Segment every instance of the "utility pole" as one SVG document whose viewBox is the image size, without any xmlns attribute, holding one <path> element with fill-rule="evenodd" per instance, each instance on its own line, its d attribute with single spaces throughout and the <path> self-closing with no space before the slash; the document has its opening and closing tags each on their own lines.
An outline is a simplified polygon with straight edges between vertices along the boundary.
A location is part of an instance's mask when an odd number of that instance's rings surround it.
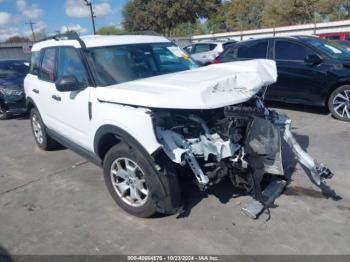
<svg viewBox="0 0 350 262">
<path fill-rule="evenodd" d="M 316 12 L 313 13 L 314 23 L 314 35 L 316 35 L 317 29 L 317 22 L 316 18 L 317 20 L 316 16 Z"/>
<path fill-rule="evenodd" d="M 25 24 L 30 25 L 31 31 L 32 31 L 33 41 L 36 42 L 36 39 L 33 27 L 33 25 L 37 24 L 35 23 L 30 20 L 30 21 L 25 23 Z"/>
<path fill-rule="evenodd" d="M 92 23 L 93 27 L 93 31 L 94 35 L 96 34 L 95 23 L 94 19 L 96 16 L 94 14 L 93 7 L 92 9 L 92 4 L 91 0 L 90 1 L 86 0 L 84 0 L 87 6 L 89 7 L 91 16 Z"/>
</svg>

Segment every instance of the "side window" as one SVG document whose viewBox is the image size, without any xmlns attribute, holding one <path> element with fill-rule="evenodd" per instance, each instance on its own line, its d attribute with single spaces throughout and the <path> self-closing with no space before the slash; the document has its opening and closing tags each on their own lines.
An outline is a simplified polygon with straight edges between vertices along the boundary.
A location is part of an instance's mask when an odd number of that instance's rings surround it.
<svg viewBox="0 0 350 262">
<path fill-rule="evenodd" d="M 76 49 L 72 47 L 63 47 L 59 49 L 58 63 L 57 74 L 57 78 L 65 76 L 74 76 L 77 78 L 78 82 L 84 85 L 88 85 L 88 79 L 86 71 L 83 63 L 81 57 Z"/>
<path fill-rule="evenodd" d="M 253 41 L 255 42 L 245 44 L 245 45 L 238 47 L 237 53 L 237 57 L 240 58 L 257 59 L 261 58 L 265 58 L 267 57 L 268 41 Z"/>
<path fill-rule="evenodd" d="M 39 73 L 39 78 L 45 81 L 49 81 L 51 82 L 55 81 L 55 71 L 56 49 L 51 48 L 49 49 L 45 49 L 44 52 L 42 61 L 41 66 L 40 75 Z"/>
<path fill-rule="evenodd" d="M 210 44 L 209 47 L 210 51 L 214 50 L 217 46 L 216 44 Z"/>
<path fill-rule="evenodd" d="M 307 55 L 314 54 L 314 52 L 308 48 L 307 48 L 302 45 L 288 41 L 279 40 L 275 42 L 275 59 L 278 60 L 283 60 L 300 61 L 304 61 Z"/>
<path fill-rule="evenodd" d="M 194 53 L 197 53 L 195 54 L 200 53 L 207 52 L 211 50 L 212 50 L 211 48 L 211 44 L 196 44 L 195 47 Z M 214 49 L 216 45 L 214 45 L 214 47 L 213 50 Z"/>
<path fill-rule="evenodd" d="M 189 54 L 191 54 L 192 48 L 193 50 L 193 45 L 191 45 L 184 48 L 184 50 Z"/>
<path fill-rule="evenodd" d="M 31 53 L 31 57 L 29 73 L 34 75 L 38 75 L 40 66 L 40 53 L 38 50 L 37 52 L 33 52 Z"/>
<path fill-rule="evenodd" d="M 229 59 L 235 59 L 237 56 L 237 50 L 239 49 L 232 47 L 228 48 L 227 48 L 223 54 L 222 56 Z"/>
</svg>

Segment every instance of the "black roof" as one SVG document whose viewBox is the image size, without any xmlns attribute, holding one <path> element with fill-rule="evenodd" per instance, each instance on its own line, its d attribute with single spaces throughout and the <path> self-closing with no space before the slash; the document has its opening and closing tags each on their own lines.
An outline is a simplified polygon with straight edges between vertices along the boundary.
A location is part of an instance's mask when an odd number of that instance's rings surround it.
<svg viewBox="0 0 350 262">
<path fill-rule="evenodd" d="M 278 39 L 307 39 L 318 38 L 318 36 L 310 35 L 294 35 L 290 36 L 274 36 L 268 37 L 256 38 L 246 39 L 238 42 L 236 43 L 244 42 L 260 40 Z"/>
</svg>

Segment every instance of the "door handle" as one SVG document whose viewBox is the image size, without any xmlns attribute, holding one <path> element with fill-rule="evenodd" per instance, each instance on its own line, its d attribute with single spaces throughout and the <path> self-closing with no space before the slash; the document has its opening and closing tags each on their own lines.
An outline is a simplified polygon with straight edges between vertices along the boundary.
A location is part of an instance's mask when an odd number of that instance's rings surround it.
<svg viewBox="0 0 350 262">
<path fill-rule="evenodd" d="M 37 94 L 39 94 L 39 90 L 35 89 L 32 90 L 32 91 Z"/>
<path fill-rule="evenodd" d="M 53 94 L 52 98 L 57 101 L 61 101 L 61 97 L 54 95 Z"/>
</svg>

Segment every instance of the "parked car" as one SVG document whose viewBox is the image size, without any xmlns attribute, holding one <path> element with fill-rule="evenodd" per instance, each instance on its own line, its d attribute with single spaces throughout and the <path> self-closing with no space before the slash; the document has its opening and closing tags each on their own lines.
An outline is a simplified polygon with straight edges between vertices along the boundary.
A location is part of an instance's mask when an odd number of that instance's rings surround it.
<svg viewBox="0 0 350 262">
<path fill-rule="evenodd" d="M 232 40 L 227 40 L 229 41 L 208 41 L 196 43 L 184 47 L 184 49 L 187 53 L 191 55 L 193 59 L 203 65 L 208 65 L 210 64 L 225 50 L 225 46 L 237 42 Z"/>
<path fill-rule="evenodd" d="M 23 82 L 25 77 L 28 72 L 29 68 L 29 63 L 25 61 L 21 60 L 0 60 L 0 120 L 6 119 L 11 115 L 21 114 L 27 112 L 26 107 L 24 91 L 23 86 Z"/>
<path fill-rule="evenodd" d="M 34 44 L 32 50 L 31 69 L 24 82 L 33 134 L 37 145 L 44 150 L 49 150 L 58 142 L 75 151 L 103 168 L 106 185 L 114 200 L 126 211 L 140 217 L 151 217 L 155 212 L 174 213 L 182 210 L 181 188 L 178 182 L 178 170 L 185 174 L 185 167 L 200 189 L 204 190 L 228 177 L 234 185 L 251 193 L 255 200 L 243 210 L 252 218 L 256 218 L 269 203 L 281 193 L 286 183 L 282 166 L 280 130 L 283 130 L 283 137 L 296 153 L 296 157 L 310 172 L 315 184 L 322 186 L 324 178 L 332 176 L 330 171 L 312 159 L 297 143 L 290 131 L 290 120 L 284 116 L 268 110 L 257 95 L 265 85 L 275 83 L 277 76 L 276 66 L 273 61 L 263 60 L 233 63 L 199 68 L 181 49 L 164 37 L 143 35 L 103 36 L 88 36 L 80 38 L 77 34 L 70 33 Z M 261 183 L 269 182 L 267 189 L 262 192 Z"/>
<path fill-rule="evenodd" d="M 237 44 L 228 46 L 226 51 L 213 62 L 218 63 L 262 58 L 275 60 L 277 64 L 278 74 L 278 82 L 269 87 L 266 94 L 266 99 L 270 100 L 309 105 L 316 106 L 327 107 L 335 118 L 345 121 L 350 121 L 350 50 L 330 41 L 310 36 L 296 36 L 294 37 L 281 37 L 250 40 L 241 42 Z"/>
</svg>

